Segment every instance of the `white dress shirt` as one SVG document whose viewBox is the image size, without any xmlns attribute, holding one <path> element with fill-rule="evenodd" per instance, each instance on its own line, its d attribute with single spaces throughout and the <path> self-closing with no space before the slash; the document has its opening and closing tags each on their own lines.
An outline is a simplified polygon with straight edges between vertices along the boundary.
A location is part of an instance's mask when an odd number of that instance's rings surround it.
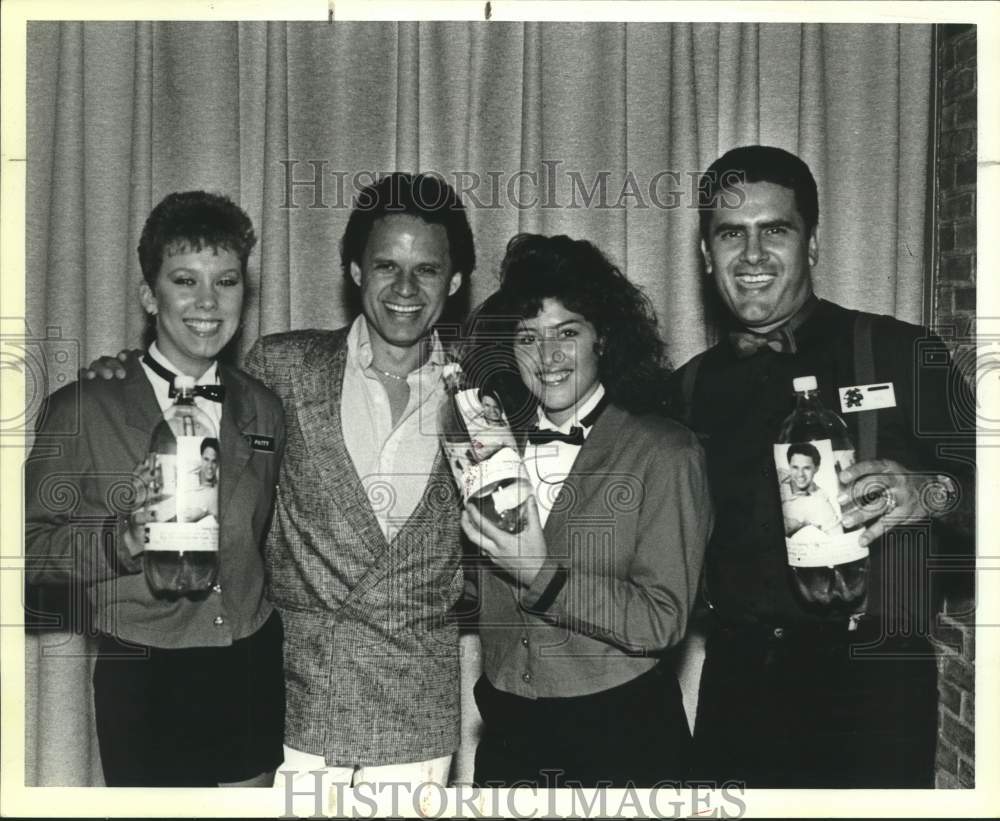
<svg viewBox="0 0 1000 821">
<path fill-rule="evenodd" d="M 561 489 L 582 447 L 565 442 L 554 441 L 543 444 L 526 443 L 523 460 L 531 481 L 538 507 L 540 522 L 544 526 Z M 555 425 L 539 406 L 538 412 L 538 429 L 557 431 L 568 434 L 573 426 L 582 427 L 585 440 L 592 428 L 582 426 L 579 421 L 594 409 L 605 395 L 605 390 L 600 383 L 593 394 L 583 403 L 577 407 L 572 417 L 561 425 Z"/>
<path fill-rule="evenodd" d="M 169 396 L 170 384 L 146 364 L 141 364 L 152 387 L 161 411 L 165 412 L 176 400 Z M 196 406 L 207 414 L 214 424 L 216 431 L 216 438 L 219 438 L 221 431 L 222 403 L 211 400 L 204 397 L 196 396 L 195 401 Z M 155 340 L 148 349 L 148 353 L 151 358 L 175 374 L 183 373 L 158 349 Z M 219 384 L 217 363 L 213 361 L 209 368 L 196 381 L 195 385 L 214 385 Z"/>
<path fill-rule="evenodd" d="M 430 356 L 423 366 L 407 375 L 409 398 L 405 409 L 393 428 L 388 395 L 381 381 L 371 367 L 373 354 L 367 322 L 362 314 L 350 327 L 341 403 L 342 427 L 346 448 L 365 489 L 384 535 L 390 540 L 419 504 L 438 453 L 438 408 L 443 395 L 441 372 L 446 359 L 444 350 L 436 334 L 432 335 Z"/>
</svg>

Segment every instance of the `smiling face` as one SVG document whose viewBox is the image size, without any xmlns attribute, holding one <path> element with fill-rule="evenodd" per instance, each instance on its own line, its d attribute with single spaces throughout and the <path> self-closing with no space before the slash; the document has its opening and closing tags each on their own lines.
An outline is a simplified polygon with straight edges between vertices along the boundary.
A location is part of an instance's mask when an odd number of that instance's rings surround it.
<svg viewBox="0 0 1000 821">
<path fill-rule="evenodd" d="M 795 490 L 802 492 L 806 491 L 812 484 L 817 468 L 812 458 L 804 454 L 794 454 L 789 460 L 789 467 L 792 484 Z"/>
<path fill-rule="evenodd" d="M 494 424 L 504 424 L 504 419 L 502 409 L 495 398 L 487 394 L 482 394 L 480 398 L 483 418 L 489 423 Z"/>
<path fill-rule="evenodd" d="M 201 463 L 199 471 L 199 479 L 201 484 L 206 485 L 214 484 L 217 475 L 218 467 L 218 454 L 215 448 L 207 445 L 201 453 Z"/>
<path fill-rule="evenodd" d="M 230 250 L 206 248 L 193 252 L 186 246 L 175 246 L 164 249 L 163 261 L 152 288 L 145 281 L 140 288 L 140 299 L 146 311 L 155 316 L 158 348 L 183 374 L 200 377 L 239 328 L 244 292 L 244 279 L 238 255 Z"/>
<path fill-rule="evenodd" d="M 807 233 L 804 222 L 798 211 L 793 190 L 768 182 L 754 182 L 743 185 L 744 201 L 737 207 L 718 207 L 713 211 L 708 241 L 700 243 L 707 270 L 713 276 L 718 291 L 725 305 L 744 326 L 762 333 L 778 327 L 791 318 L 812 294 L 811 271 L 819 256 L 815 231 Z"/>
<path fill-rule="evenodd" d="M 514 351 L 521 379 L 538 401 L 551 421 L 559 426 L 572 417 L 574 408 L 592 395 L 599 383 L 599 356 L 597 352 L 599 339 L 595 326 L 582 315 L 566 309 L 560 301 L 552 298 L 545 298 L 537 316 L 520 320 L 514 339 Z"/>
<path fill-rule="evenodd" d="M 360 263 L 352 262 L 350 267 L 353 280 L 360 287 L 363 312 L 372 335 L 372 344 L 377 361 L 380 353 L 388 353 L 393 361 L 417 353 L 417 345 L 439 319 L 447 300 L 461 286 L 461 274 L 452 270 L 447 233 L 442 225 L 430 224 L 412 215 L 398 214 L 384 217 L 376 221 L 368 238 Z"/>
</svg>

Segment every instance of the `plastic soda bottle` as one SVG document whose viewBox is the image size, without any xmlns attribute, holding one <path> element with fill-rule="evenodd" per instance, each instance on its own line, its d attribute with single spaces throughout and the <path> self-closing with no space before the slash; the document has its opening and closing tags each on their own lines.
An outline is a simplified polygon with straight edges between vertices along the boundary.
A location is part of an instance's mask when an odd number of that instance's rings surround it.
<svg viewBox="0 0 1000 821">
<path fill-rule="evenodd" d="M 838 473 L 855 462 L 855 448 L 842 418 L 824 406 L 818 396 L 817 381 L 813 375 L 793 379 L 796 402 L 795 409 L 783 422 L 773 450 L 781 499 L 788 563 L 799 593 L 807 602 L 855 613 L 862 609 L 866 600 L 869 550 L 859 542 L 864 525 L 845 530 L 841 522 L 847 510 L 840 507 L 838 497 L 844 488 L 839 482 Z"/>
<path fill-rule="evenodd" d="M 459 363 L 451 361 L 442 369 L 446 395 L 440 410 L 439 429 L 442 448 L 466 505 L 474 505 L 482 515 L 507 532 L 520 533 L 526 523 L 524 507 L 532 495 L 530 480 L 519 456 L 514 438 L 504 411 L 496 397 L 470 385 Z"/>
<path fill-rule="evenodd" d="M 218 514 L 219 457 L 220 447 L 214 422 L 194 402 L 194 377 L 179 375 L 175 377 L 176 399 L 153 431 L 149 452 L 155 482 L 144 506 L 146 516 L 143 559 L 144 574 L 150 587 L 157 595 L 172 597 L 197 594 L 208 590 L 216 581 L 219 567 L 218 544 L 219 529 Z"/>
</svg>

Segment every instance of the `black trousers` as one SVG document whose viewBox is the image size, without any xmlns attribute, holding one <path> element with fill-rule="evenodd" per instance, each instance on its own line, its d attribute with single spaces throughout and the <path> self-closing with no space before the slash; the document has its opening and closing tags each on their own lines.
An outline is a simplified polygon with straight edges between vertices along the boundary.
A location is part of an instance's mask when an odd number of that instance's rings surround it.
<svg viewBox="0 0 1000 821">
<path fill-rule="evenodd" d="M 754 788 L 932 788 L 937 730 L 936 662 L 930 644 L 922 638 L 880 640 L 875 629 L 853 635 L 843 628 L 799 630 L 758 626 L 734 629 L 720 627 L 709 639 L 702 674 L 695 730 L 695 777 L 717 782 L 736 780 Z M 851 656 L 852 643 L 858 655 Z"/>
<path fill-rule="evenodd" d="M 527 699 L 495 689 L 483 675 L 474 688 L 484 727 L 475 758 L 475 781 L 478 786 L 527 784 L 551 788 L 574 786 L 650 787 L 658 783 L 682 781 L 690 756 L 691 738 L 676 675 L 663 663 L 624 685 L 580 697 Z"/>
<path fill-rule="evenodd" d="M 282 660 L 282 624 L 276 611 L 257 632 L 226 647 L 171 649 L 139 646 L 102 634 L 93 679 L 98 739 L 106 785 L 113 786 L 174 787 L 212 787 L 221 782 L 241 781 L 276 768 L 283 759 L 284 691 Z"/>
</svg>

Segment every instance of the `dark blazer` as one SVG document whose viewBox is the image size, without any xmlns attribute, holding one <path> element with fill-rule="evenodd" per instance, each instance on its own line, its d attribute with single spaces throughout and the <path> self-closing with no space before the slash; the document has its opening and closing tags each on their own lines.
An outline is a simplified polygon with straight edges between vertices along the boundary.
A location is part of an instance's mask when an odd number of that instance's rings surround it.
<svg viewBox="0 0 1000 821">
<path fill-rule="evenodd" d="M 391 541 L 385 538 L 345 446 L 341 421 L 341 393 L 347 356 L 347 328 L 336 331 L 299 331 L 262 337 L 247 357 L 247 368 L 278 393 L 284 403 L 289 437 L 281 474 L 274 524 L 266 546 L 270 598 L 281 612 L 285 629 L 286 743 L 295 749 L 324 756 L 329 765 L 379 765 L 423 760 L 453 753 L 459 742 L 459 682 L 457 626 L 446 616 L 461 593 L 458 495 L 443 458 L 439 454 L 420 503 Z"/>
<path fill-rule="evenodd" d="M 131 493 L 130 475 L 135 465 L 147 456 L 151 433 L 162 417 L 154 392 L 137 358 L 129 360 L 124 381 L 86 380 L 63 387 L 48 398 L 26 468 L 26 543 L 28 579 L 36 583 L 76 583 L 86 585 L 97 625 L 103 632 L 146 645 L 168 648 L 227 645 L 258 630 L 272 610 L 264 595 L 264 570 L 261 546 L 270 519 L 276 478 L 286 438 L 280 401 L 260 383 L 235 368 L 220 364 L 220 380 L 228 392 L 222 410 L 220 438 L 220 565 L 219 590 L 202 599 L 159 600 L 152 595 L 143 574 L 125 574 L 115 557 L 127 522 L 125 503 Z M 259 440 L 253 449 L 246 437 L 252 434 L 270 440 L 271 450 Z"/>
</svg>

